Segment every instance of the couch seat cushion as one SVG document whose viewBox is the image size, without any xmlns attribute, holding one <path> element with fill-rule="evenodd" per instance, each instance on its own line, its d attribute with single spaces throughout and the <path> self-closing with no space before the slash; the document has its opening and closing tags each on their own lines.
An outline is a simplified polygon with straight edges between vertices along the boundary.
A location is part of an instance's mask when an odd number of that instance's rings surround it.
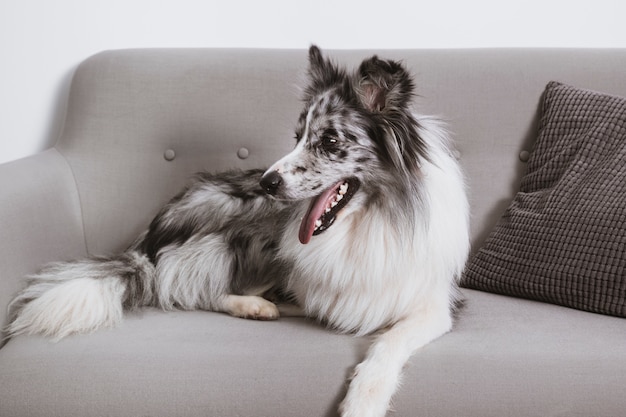
<svg viewBox="0 0 626 417">
<path fill-rule="evenodd" d="M 304 319 L 287 318 L 274 322 L 254 322 L 208 312 L 165 312 L 146 310 L 129 316 L 120 327 L 80 336 L 73 336 L 56 343 L 34 336 L 18 336 L 0 350 L 0 415 L 4 417 L 173 416 L 304 416 L 335 416 L 337 405 L 345 391 L 345 380 L 366 351 L 370 338 L 338 335 Z M 464 289 L 467 300 L 453 331 L 422 349 L 411 359 L 390 416 L 548 416 L 617 416 L 626 408 L 626 397 L 622 393 L 626 380 L 626 320 L 583 312 L 553 305 Z"/>
</svg>

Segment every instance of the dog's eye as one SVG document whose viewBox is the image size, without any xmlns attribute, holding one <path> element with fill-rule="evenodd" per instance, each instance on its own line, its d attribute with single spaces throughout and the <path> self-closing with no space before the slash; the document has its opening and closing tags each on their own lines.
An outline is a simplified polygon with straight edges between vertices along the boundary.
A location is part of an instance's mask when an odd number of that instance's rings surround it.
<svg viewBox="0 0 626 417">
<path fill-rule="evenodd" d="M 338 133 L 336 129 L 331 127 L 326 129 L 325 129 L 321 135 L 320 140 L 323 147 L 327 150 L 331 151 L 336 149 L 338 140 Z"/>
<path fill-rule="evenodd" d="M 324 152 L 330 153 L 334 153 L 337 152 L 338 148 L 338 141 L 336 137 L 330 136 L 324 136 L 320 138 L 320 142 L 321 148 Z"/>
<path fill-rule="evenodd" d="M 336 145 L 337 141 L 338 140 L 334 137 L 329 136 L 326 136 L 322 137 L 322 143 L 324 147 L 333 147 Z"/>
</svg>

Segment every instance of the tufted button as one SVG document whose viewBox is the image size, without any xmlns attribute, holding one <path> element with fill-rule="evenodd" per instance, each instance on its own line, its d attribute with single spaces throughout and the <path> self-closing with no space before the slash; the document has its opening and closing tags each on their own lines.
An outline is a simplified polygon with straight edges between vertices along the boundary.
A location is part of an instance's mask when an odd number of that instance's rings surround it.
<svg viewBox="0 0 626 417">
<path fill-rule="evenodd" d="M 176 155 L 175 151 L 172 149 L 167 149 L 164 153 L 164 159 L 168 161 L 171 161 L 175 159 Z"/>
<path fill-rule="evenodd" d="M 528 162 L 528 161 L 530 157 L 530 152 L 526 151 L 527 150 L 522 150 L 519 154 L 519 158 L 521 162 Z"/>
<path fill-rule="evenodd" d="M 247 148 L 243 147 L 237 151 L 237 155 L 240 159 L 244 159 L 248 158 L 249 154 L 249 150 Z"/>
</svg>

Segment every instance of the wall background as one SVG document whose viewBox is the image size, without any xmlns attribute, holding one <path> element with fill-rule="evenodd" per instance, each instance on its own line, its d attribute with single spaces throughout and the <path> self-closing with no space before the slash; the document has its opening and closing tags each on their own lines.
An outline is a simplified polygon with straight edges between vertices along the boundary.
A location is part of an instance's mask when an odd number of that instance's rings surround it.
<svg viewBox="0 0 626 417">
<path fill-rule="evenodd" d="M 62 127 L 69 85 L 75 66 L 87 57 L 104 49 L 147 47 L 258 47 L 305 48 L 314 42 L 325 48 L 459 48 L 490 47 L 626 47 L 626 3 L 622 0 L 432 0 L 428 1 L 410 0 L 147 0 L 0 0 L 0 163 L 32 154 L 53 145 Z"/>
</svg>

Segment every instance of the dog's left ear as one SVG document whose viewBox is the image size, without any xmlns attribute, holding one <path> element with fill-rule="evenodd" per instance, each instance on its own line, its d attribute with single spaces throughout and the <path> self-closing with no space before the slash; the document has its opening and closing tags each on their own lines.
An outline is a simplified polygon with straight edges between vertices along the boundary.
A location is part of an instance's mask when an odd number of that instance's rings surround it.
<svg viewBox="0 0 626 417">
<path fill-rule="evenodd" d="M 372 112 L 386 112 L 393 109 L 399 110 L 406 109 L 413 95 L 414 85 L 410 75 L 406 69 L 399 63 L 391 60 L 381 60 L 376 56 L 363 61 L 358 70 L 357 77 L 357 84 L 355 87 L 358 97 L 365 108 Z"/>
<path fill-rule="evenodd" d="M 354 90 L 358 99 L 363 107 L 374 114 L 381 115 L 383 120 L 382 127 L 392 133 L 375 139 L 380 146 L 382 160 L 388 161 L 394 167 L 405 174 L 407 178 L 419 171 L 420 160 L 426 156 L 426 145 L 417 133 L 417 123 L 411 115 L 409 107 L 413 97 L 414 85 L 411 75 L 402 64 L 391 60 L 382 60 L 375 56 L 362 62 L 353 80 Z"/>
</svg>

